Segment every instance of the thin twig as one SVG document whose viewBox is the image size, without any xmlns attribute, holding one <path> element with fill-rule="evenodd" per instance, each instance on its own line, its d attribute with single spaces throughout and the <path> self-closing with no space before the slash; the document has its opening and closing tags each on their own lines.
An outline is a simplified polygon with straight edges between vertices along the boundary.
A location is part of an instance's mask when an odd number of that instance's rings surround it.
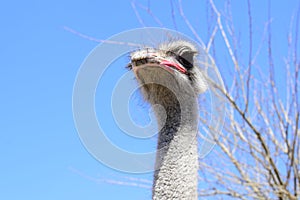
<svg viewBox="0 0 300 200">
<path fill-rule="evenodd" d="M 63 29 L 71 33 L 80 37 L 94 42 L 101 43 L 105 43 L 119 45 L 123 45 L 136 47 L 140 47 L 143 45 L 139 44 L 138 44 L 127 42 L 118 41 L 106 40 L 97 39 L 93 37 L 86 35 L 75 30 L 69 27 L 65 26 L 63 26 Z"/>
</svg>

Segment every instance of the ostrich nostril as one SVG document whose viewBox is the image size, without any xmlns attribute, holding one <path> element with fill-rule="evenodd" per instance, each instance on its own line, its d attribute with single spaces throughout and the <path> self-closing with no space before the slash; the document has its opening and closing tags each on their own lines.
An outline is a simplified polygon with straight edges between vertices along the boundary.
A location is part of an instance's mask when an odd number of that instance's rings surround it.
<svg viewBox="0 0 300 200">
<path fill-rule="evenodd" d="M 135 61 L 136 65 L 137 66 L 145 64 L 147 62 L 143 59 Z"/>
<path fill-rule="evenodd" d="M 133 61 L 134 65 L 137 66 L 143 65 L 148 63 L 152 62 L 150 58 L 144 58 L 137 60 Z"/>
</svg>

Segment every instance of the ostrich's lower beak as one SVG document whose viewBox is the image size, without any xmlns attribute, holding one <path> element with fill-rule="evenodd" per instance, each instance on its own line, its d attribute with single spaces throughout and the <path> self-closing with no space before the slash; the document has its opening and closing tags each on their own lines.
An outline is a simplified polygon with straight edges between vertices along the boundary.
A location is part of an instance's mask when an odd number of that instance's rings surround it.
<svg viewBox="0 0 300 200">
<path fill-rule="evenodd" d="M 164 60 L 160 62 L 161 65 L 165 65 L 166 66 L 171 67 L 179 71 L 180 72 L 184 73 L 185 75 L 187 72 L 187 70 L 178 64 L 174 62 L 172 62 L 168 60 Z"/>
</svg>

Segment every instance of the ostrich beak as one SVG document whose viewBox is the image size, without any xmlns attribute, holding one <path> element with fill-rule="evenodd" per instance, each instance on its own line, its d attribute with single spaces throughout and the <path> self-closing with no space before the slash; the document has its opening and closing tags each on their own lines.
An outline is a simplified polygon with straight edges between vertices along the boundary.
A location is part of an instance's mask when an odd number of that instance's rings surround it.
<svg viewBox="0 0 300 200">
<path fill-rule="evenodd" d="M 172 62 L 168 60 L 164 60 L 159 63 L 162 65 L 163 65 L 174 68 L 175 69 L 182 73 L 186 74 L 187 72 L 187 70 L 178 64 L 174 62 Z"/>
</svg>

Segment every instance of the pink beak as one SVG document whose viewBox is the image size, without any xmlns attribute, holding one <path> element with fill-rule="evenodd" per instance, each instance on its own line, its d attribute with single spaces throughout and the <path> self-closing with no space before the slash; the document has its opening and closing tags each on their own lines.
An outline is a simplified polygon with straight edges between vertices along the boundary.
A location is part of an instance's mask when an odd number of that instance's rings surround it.
<svg viewBox="0 0 300 200">
<path fill-rule="evenodd" d="M 164 60 L 159 64 L 164 65 L 170 67 L 172 67 L 185 74 L 187 73 L 187 70 L 179 65 L 179 64 L 166 60 Z"/>
</svg>

